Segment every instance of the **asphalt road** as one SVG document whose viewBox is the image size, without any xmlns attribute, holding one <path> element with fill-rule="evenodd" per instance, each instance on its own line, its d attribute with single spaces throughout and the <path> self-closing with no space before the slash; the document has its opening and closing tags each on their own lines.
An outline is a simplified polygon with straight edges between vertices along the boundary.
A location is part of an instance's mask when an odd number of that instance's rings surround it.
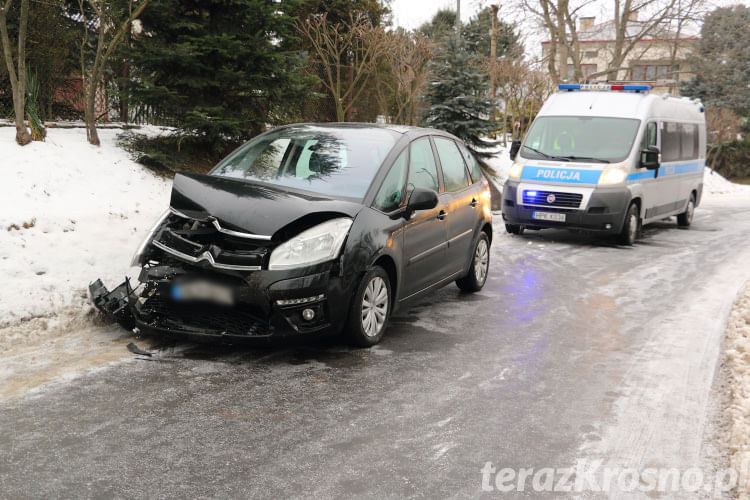
<svg viewBox="0 0 750 500">
<path fill-rule="evenodd" d="M 0 402 L 0 497 L 352 497 L 473 497 L 482 493 L 482 468 L 487 461 L 497 468 L 569 467 L 582 458 L 635 467 L 683 467 L 703 463 L 711 421 L 712 392 L 726 316 L 735 293 L 750 274 L 750 202 L 702 206 L 691 230 L 681 230 L 671 221 L 648 227 L 642 240 L 633 248 L 620 247 L 610 240 L 559 231 L 530 232 L 521 237 L 498 234 L 494 241 L 489 281 L 481 294 L 463 295 L 452 284 L 395 316 L 381 346 L 357 350 L 335 341 L 241 350 L 182 344 L 161 348 L 153 360 L 131 359 L 18 398 Z M 509 496 L 536 498 L 528 482 L 526 492 L 511 492 Z"/>
</svg>

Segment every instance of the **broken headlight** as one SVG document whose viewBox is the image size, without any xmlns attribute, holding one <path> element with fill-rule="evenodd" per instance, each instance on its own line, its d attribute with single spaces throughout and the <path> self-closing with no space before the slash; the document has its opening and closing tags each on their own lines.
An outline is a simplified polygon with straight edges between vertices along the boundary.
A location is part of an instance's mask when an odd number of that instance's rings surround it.
<svg viewBox="0 0 750 500">
<path fill-rule="evenodd" d="M 311 265 L 334 259 L 339 255 L 340 250 L 352 224 L 352 219 L 346 218 L 336 218 L 324 222 L 302 232 L 274 249 L 270 257 L 269 266 L 270 270 L 286 269 Z"/>
<path fill-rule="evenodd" d="M 130 263 L 131 266 L 141 266 L 147 249 L 156 232 L 161 226 L 171 211 L 168 209 L 161 215 L 155 225 L 151 229 L 143 241 L 139 246 Z"/>
</svg>

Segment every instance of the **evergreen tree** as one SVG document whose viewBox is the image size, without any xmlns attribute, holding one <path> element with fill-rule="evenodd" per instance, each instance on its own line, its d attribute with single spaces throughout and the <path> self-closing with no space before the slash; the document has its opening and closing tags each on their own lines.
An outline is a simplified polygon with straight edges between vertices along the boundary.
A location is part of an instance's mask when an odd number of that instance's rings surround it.
<svg viewBox="0 0 750 500">
<path fill-rule="evenodd" d="M 482 158 L 491 155 L 478 149 L 489 144 L 480 138 L 487 136 L 495 126 L 488 118 L 491 102 L 488 96 L 488 78 L 472 61 L 470 54 L 463 45 L 456 42 L 454 37 L 448 37 L 445 43 L 431 63 L 432 76 L 425 97 L 426 110 L 423 121 L 426 126 L 447 131 L 462 139 L 477 157 Z"/>
<path fill-rule="evenodd" d="M 293 45 L 299 43 L 292 14 L 299 6 L 300 0 L 154 0 L 141 17 L 142 30 L 132 43 L 131 57 L 138 72 L 133 93 L 134 100 L 147 105 L 175 119 L 184 133 L 202 138 L 213 144 L 220 144 L 225 140 L 242 140 L 263 131 L 266 125 L 294 121 L 296 110 L 302 106 L 310 81 L 301 74 L 304 58 L 301 52 L 293 50 Z"/>
</svg>

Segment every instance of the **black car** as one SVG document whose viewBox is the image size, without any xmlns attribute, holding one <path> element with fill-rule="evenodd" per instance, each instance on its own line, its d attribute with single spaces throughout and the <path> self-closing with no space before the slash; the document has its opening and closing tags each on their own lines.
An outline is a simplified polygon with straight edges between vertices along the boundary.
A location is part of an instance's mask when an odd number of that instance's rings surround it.
<svg viewBox="0 0 750 500">
<path fill-rule="evenodd" d="M 149 234 L 134 258 L 134 265 L 142 266 L 137 286 L 127 280 L 110 293 L 98 279 L 88 287 L 95 306 L 127 327 L 146 333 L 221 339 L 230 343 L 242 340 L 347 331 L 354 343 L 365 347 L 380 341 L 391 313 L 403 303 L 453 281 L 464 291 L 479 291 L 486 281 L 492 232 L 489 188 L 474 158 L 461 141 L 446 132 L 419 128 L 357 124 L 300 124 L 281 127 L 258 136 L 231 153 L 206 175 L 179 173 L 174 179 L 170 207 Z"/>
</svg>

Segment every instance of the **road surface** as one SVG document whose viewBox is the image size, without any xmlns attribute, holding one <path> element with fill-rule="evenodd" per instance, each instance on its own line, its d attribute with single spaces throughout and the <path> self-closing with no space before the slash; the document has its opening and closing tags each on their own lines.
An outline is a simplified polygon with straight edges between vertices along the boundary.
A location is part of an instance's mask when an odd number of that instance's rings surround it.
<svg viewBox="0 0 750 500">
<path fill-rule="evenodd" d="M 698 210 L 691 230 L 679 230 L 673 220 L 647 227 L 642 240 L 633 248 L 619 247 L 614 241 L 560 231 L 528 232 L 521 237 L 502 234 L 498 215 L 489 280 L 481 294 L 463 295 L 452 284 L 395 316 L 382 344 L 372 349 L 352 349 L 337 340 L 242 350 L 185 344 L 163 347 L 152 360 L 132 358 L 0 403 L 0 497 L 252 497 L 472 497 L 482 494 L 482 469 L 488 461 L 496 468 L 568 467 L 583 459 L 636 468 L 701 466 L 711 445 L 715 381 L 726 315 L 736 292 L 750 275 L 750 201 L 706 204 Z M 525 492 L 511 491 L 510 497 L 537 498 L 527 482 Z"/>
</svg>

